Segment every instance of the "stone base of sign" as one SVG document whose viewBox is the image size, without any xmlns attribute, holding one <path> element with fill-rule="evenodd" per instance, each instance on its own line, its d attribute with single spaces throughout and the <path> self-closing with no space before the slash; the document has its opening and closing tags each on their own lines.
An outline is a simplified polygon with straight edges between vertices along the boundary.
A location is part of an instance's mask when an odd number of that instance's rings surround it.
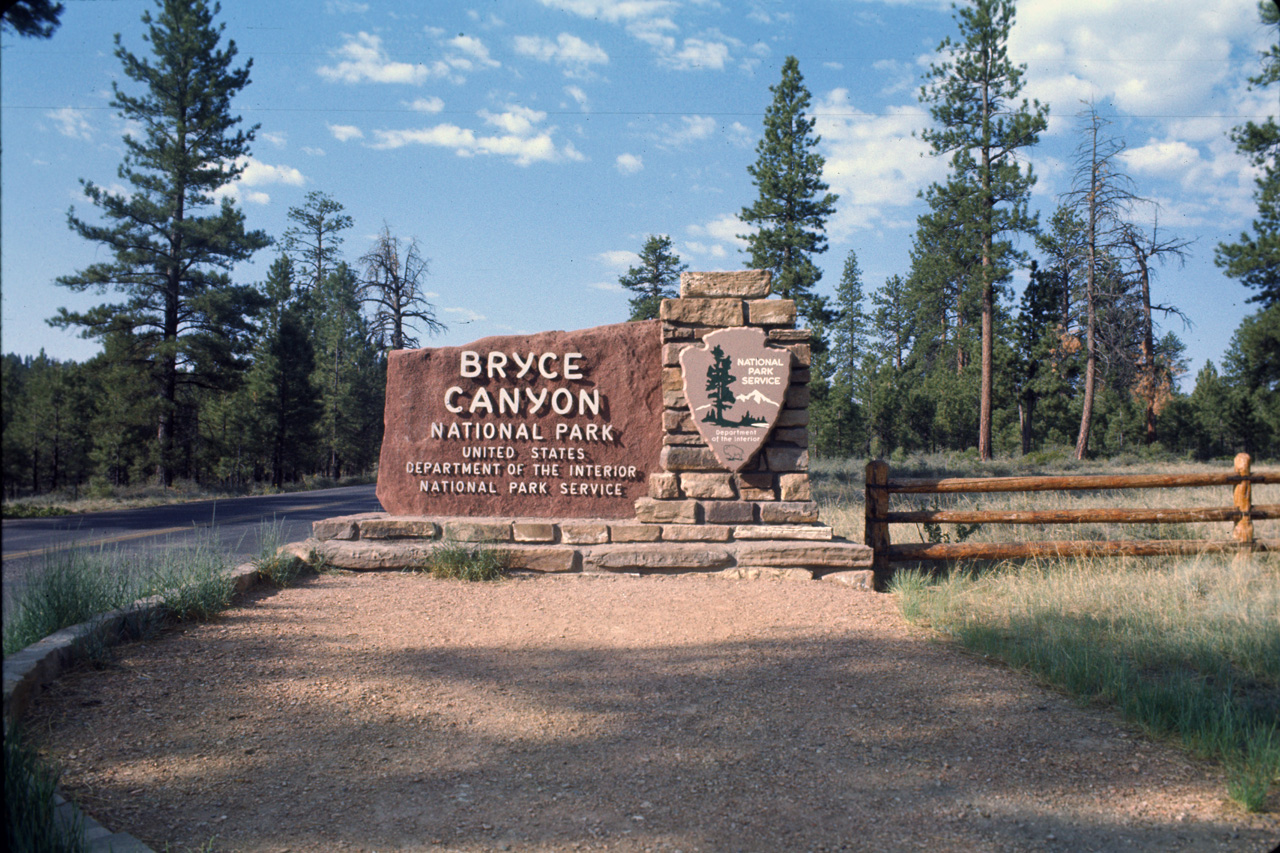
<svg viewBox="0 0 1280 853">
<path fill-rule="evenodd" d="M 351 570 L 398 570 L 425 564 L 432 550 L 444 543 L 480 543 L 504 556 L 509 569 L 538 572 L 717 573 L 732 577 L 822 577 L 830 575 L 847 583 L 871 566 L 872 552 L 867 546 L 834 537 L 829 527 L 817 524 L 706 524 L 652 523 L 611 519 L 474 518 L 448 517 L 437 518 L 397 517 L 378 512 L 321 520 L 313 523 L 313 538 L 289 546 L 290 551 L 305 560 Z"/>
</svg>

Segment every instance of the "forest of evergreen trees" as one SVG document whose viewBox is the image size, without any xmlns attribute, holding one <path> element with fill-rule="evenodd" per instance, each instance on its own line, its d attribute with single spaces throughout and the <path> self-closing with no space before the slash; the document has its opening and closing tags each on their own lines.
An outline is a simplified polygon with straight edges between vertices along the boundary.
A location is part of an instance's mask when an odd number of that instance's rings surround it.
<svg viewBox="0 0 1280 853">
<path fill-rule="evenodd" d="M 1019 98 L 1022 71 L 1004 57 L 1015 6 L 1008 0 L 973 0 L 957 9 L 958 40 L 945 39 L 920 93 L 936 123 L 922 137 L 952 165 L 948 181 L 927 188 L 908 269 L 866 292 L 855 252 L 848 252 L 833 299 L 816 292 L 821 273 L 812 258 L 826 250 L 825 223 L 839 201 L 826 186 L 798 60 L 787 58 L 750 172 L 761 196 L 739 216 L 750 227 L 746 266 L 774 270 L 774 293 L 795 300 L 803 323 L 815 330 L 811 435 L 817 455 L 871 457 L 903 452 L 975 449 L 980 457 L 1045 452 L 1082 457 L 1141 449 L 1203 460 L 1245 450 L 1271 459 L 1280 455 L 1280 133 L 1275 120 L 1237 127 L 1234 142 L 1260 169 L 1252 231 L 1216 248 L 1218 264 L 1252 290 L 1259 309 L 1238 327 L 1221 365 L 1205 364 L 1186 385 L 1179 308 L 1153 302 L 1152 281 L 1180 262 L 1187 245 L 1159 228 L 1159 211 L 1118 167 L 1124 144 L 1092 107 L 1081 113 L 1074 185 L 1044 222 L 1026 206 L 1035 177 L 1017 151 L 1035 146 L 1048 108 Z M 50 320 L 101 342 L 102 352 L 85 363 L 9 355 L 3 357 L 3 473 L 6 496 L 183 480 L 234 490 L 371 471 L 381 440 L 386 353 L 442 328 L 420 289 L 428 266 L 417 245 L 385 230 L 360 258 L 343 257 L 343 233 L 353 225 L 339 201 L 318 191 L 288 213 L 292 226 L 276 238 L 246 229 L 242 213 L 213 192 L 233 180 L 255 134 L 229 112 L 230 97 L 249 83 L 205 0 L 161 0 L 157 17 L 144 16 L 155 55 L 142 60 L 117 47 L 124 73 L 141 93 L 114 86 L 113 108 L 151 131 L 143 138 L 126 137 L 121 175 L 133 188 L 120 196 L 85 182 L 100 222 L 69 216 L 72 229 L 114 258 L 59 278 L 72 291 L 110 290 L 125 300 Z M 654 235 L 621 283 L 633 292 L 632 320 L 653 316 L 684 268 L 666 236 Z M 233 286 L 228 273 L 259 250 L 277 253 L 264 282 Z M 1280 82 L 1280 48 L 1271 48 L 1254 86 Z M 1263 5 L 1263 23 L 1278 25 L 1273 7 Z M 1014 278 L 1028 281 L 1016 301 Z"/>
</svg>

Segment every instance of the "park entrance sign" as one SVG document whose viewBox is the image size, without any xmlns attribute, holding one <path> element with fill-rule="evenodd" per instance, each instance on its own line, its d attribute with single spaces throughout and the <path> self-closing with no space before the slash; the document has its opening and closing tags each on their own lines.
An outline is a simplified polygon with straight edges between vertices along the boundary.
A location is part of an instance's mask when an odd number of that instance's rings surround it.
<svg viewBox="0 0 1280 853">
<path fill-rule="evenodd" d="M 513 569 L 536 571 L 656 572 L 695 571 L 744 576 L 836 577 L 860 585 L 870 584 L 871 549 L 840 539 L 820 521 L 808 474 L 810 331 L 795 328 L 795 303 L 771 297 L 768 271 L 683 273 L 680 297 L 662 301 L 659 320 L 611 325 L 578 331 L 484 338 L 464 346 L 391 352 L 377 494 L 386 512 L 318 521 L 300 551 L 346 569 L 382 569 L 421 565 L 442 542 L 485 543 Z"/>
<path fill-rule="evenodd" d="M 392 351 L 389 358 L 385 428 L 377 495 L 391 515 L 444 516 L 631 517 L 636 499 L 646 493 L 649 474 L 655 471 L 662 444 L 660 372 L 660 323 L 651 321 L 607 326 L 580 331 L 486 338 L 462 347 Z"/>
</svg>

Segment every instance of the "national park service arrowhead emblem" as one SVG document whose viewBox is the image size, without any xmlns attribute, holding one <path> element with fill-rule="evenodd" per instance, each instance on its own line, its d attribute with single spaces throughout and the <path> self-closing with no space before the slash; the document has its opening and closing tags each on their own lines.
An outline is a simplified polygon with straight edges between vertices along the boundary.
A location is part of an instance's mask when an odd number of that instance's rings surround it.
<svg viewBox="0 0 1280 853">
<path fill-rule="evenodd" d="M 703 348 L 686 348 L 680 356 L 685 392 L 695 425 L 721 464 L 732 473 L 741 470 L 757 452 L 772 430 L 782 409 L 790 380 L 790 351 L 767 346 L 765 330 L 739 326 L 706 334 Z"/>
</svg>

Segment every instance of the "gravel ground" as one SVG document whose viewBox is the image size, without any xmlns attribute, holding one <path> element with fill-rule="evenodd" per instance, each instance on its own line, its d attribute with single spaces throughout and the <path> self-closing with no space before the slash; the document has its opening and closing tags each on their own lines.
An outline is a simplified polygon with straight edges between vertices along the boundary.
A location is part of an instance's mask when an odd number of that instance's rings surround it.
<svg viewBox="0 0 1280 853">
<path fill-rule="evenodd" d="M 177 628 L 150 642 L 121 647 L 111 668 L 66 675 L 37 702 L 26 721 L 64 770 L 63 787 L 102 823 L 168 850 L 703 851 L 953 850 L 958 851 L 1270 851 L 1280 838 L 1276 814 L 1246 815 L 1227 802 L 1219 769 L 1128 731 L 1109 712 L 1084 708 L 1006 669 L 939 643 L 905 626 L 891 599 L 829 583 L 685 576 L 546 576 L 475 585 L 395 573 L 337 573 L 284 591 L 260 591 L 213 623 Z"/>
</svg>

